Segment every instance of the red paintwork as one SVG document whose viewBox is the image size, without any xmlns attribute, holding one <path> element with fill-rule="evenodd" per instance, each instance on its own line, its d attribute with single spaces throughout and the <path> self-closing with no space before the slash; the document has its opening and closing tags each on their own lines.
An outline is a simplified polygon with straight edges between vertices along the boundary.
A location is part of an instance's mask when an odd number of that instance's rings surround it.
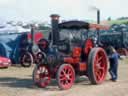
<svg viewBox="0 0 128 96">
<path fill-rule="evenodd" d="M 90 51 L 94 46 L 94 44 L 92 40 L 93 39 L 87 39 L 85 43 L 85 46 L 84 51 L 86 55 L 88 55 Z"/>
<path fill-rule="evenodd" d="M 81 55 L 82 48 L 78 47 L 74 47 L 76 48 L 73 48 L 73 55 L 72 53 L 73 57 L 80 57 Z"/>
<path fill-rule="evenodd" d="M 98 51 L 94 59 L 94 67 L 93 65 L 94 69 L 95 78 L 97 82 L 98 83 L 102 83 L 104 80 L 106 76 L 107 72 L 107 64 L 104 63 L 108 61 L 107 60 L 106 56 L 104 52 L 102 52 L 102 49 Z"/>
<path fill-rule="evenodd" d="M 69 57 L 65 57 L 64 60 L 65 63 L 74 64 L 76 64 L 80 62 L 80 58 L 76 57 L 77 58 Z"/>
<path fill-rule="evenodd" d="M 34 78 L 35 76 L 34 80 L 36 84 L 37 83 L 40 87 L 44 88 L 45 87 L 50 83 L 51 79 L 50 73 L 47 67 L 45 66 L 38 66 L 40 67 L 36 69 L 38 70 L 35 70 L 34 76 L 35 74 Z M 42 72 L 42 70 L 43 70 L 43 71 Z"/>
<path fill-rule="evenodd" d="M 87 71 L 87 64 L 84 62 L 80 62 L 79 65 L 79 70 L 82 71 Z"/>
<path fill-rule="evenodd" d="M 128 52 L 127 49 L 123 48 L 119 48 L 121 49 L 117 49 L 117 52 L 121 55 L 128 56 Z"/>
<path fill-rule="evenodd" d="M 74 47 L 76 48 L 73 48 L 72 57 L 66 57 L 64 58 L 64 62 L 71 64 L 75 64 L 80 62 L 80 59 L 82 48 L 78 47 Z"/>
<path fill-rule="evenodd" d="M 75 79 L 75 75 L 73 74 L 75 74 L 73 69 L 68 65 L 66 65 L 60 70 L 59 74 L 60 73 L 58 78 L 59 78 L 60 85 L 62 89 L 69 89 L 73 84 Z"/>
<path fill-rule="evenodd" d="M 43 36 L 42 32 L 35 32 L 34 35 L 34 40 L 36 44 L 37 44 L 39 40 L 43 38 Z M 28 33 L 28 38 L 30 41 L 32 37 L 31 33 Z"/>
<path fill-rule="evenodd" d="M 105 30 L 109 30 L 111 28 L 109 26 L 105 26 L 97 24 L 90 24 L 89 27 L 93 29 L 97 29 L 101 30 L 99 29 Z"/>
<path fill-rule="evenodd" d="M 1 60 L 0 64 L 0 68 L 5 67 L 9 67 L 11 64 L 11 60 L 9 58 L 1 57 L 0 58 L 0 62 Z"/>
</svg>

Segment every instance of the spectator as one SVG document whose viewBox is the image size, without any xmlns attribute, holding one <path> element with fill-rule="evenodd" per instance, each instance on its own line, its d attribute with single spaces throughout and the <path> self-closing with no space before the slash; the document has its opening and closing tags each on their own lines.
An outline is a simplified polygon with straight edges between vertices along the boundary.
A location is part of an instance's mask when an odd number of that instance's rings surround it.
<svg viewBox="0 0 128 96">
<path fill-rule="evenodd" d="M 118 60 L 120 56 L 119 55 L 116 51 L 111 45 L 109 48 L 110 52 L 109 57 L 108 55 L 110 64 L 109 72 L 111 76 L 111 79 L 109 80 L 115 81 L 113 82 L 117 81 L 118 77 L 118 62 L 119 64 Z"/>
</svg>

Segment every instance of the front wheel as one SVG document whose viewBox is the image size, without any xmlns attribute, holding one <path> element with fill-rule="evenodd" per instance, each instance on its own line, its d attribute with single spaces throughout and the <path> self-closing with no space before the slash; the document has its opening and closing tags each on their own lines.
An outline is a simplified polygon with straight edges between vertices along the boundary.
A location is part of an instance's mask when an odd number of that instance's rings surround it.
<svg viewBox="0 0 128 96">
<path fill-rule="evenodd" d="M 75 77 L 75 73 L 73 67 L 69 64 L 64 64 L 60 66 L 57 73 L 57 81 L 59 88 L 64 90 L 67 89 L 71 88 L 74 83 Z"/>
<path fill-rule="evenodd" d="M 88 62 L 87 69 L 88 73 L 88 77 L 92 84 L 98 84 L 102 83 L 105 79 L 107 74 L 107 64 L 108 66 L 107 62 L 108 62 L 106 53 L 105 52 L 102 48 L 93 48 L 89 54 Z"/>
<path fill-rule="evenodd" d="M 51 79 L 50 72 L 48 68 L 44 65 L 39 65 L 35 66 L 35 67 L 33 71 L 33 79 L 34 83 L 40 87 L 44 88 L 45 87 L 50 83 Z"/>
</svg>

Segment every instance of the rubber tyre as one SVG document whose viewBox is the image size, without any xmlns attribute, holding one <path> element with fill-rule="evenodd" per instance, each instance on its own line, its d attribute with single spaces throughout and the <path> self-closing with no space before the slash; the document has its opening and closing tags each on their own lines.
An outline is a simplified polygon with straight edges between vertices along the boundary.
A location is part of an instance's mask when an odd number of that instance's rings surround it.
<svg viewBox="0 0 128 96">
<path fill-rule="evenodd" d="M 57 72 L 57 83 L 59 87 L 61 90 L 65 90 L 71 88 L 74 83 L 75 80 L 75 72 L 73 68 L 70 64 L 63 64 L 59 68 Z M 63 80 L 64 82 L 62 82 L 60 78 L 62 78 L 65 79 L 65 81 Z M 69 71 L 66 71 L 66 73 L 63 73 L 65 69 Z M 66 74 L 66 76 L 68 76 L 68 77 L 63 76 L 64 74 Z M 66 85 L 62 84 L 65 83 Z M 68 74 L 68 72 L 70 73 Z M 66 84 L 67 82 L 68 84 Z M 63 73 L 63 74 L 62 73 Z M 62 76 L 62 77 L 61 77 Z"/>
<path fill-rule="evenodd" d="M 32 54 L 28 52 L 24 53 L 20 58 L 20 60 L 21 66 L 26 67 L 30 67 L 34 62 Z M 30 61 L 28 62 L 23 61 L 26 59 L 25 56 L 25 55 L 28 56 Z"/>
<path fill-rule="evenodd" d="M 104 50 L 105 49 L 99 48 L 93 48 L 89 54 L 87 68 L 88 77 L 92 85 L 93 84 L 98 84 L 102 83 L 105 79 L 107 74 L 108 60 L 106 53 Z"/>
</svg>

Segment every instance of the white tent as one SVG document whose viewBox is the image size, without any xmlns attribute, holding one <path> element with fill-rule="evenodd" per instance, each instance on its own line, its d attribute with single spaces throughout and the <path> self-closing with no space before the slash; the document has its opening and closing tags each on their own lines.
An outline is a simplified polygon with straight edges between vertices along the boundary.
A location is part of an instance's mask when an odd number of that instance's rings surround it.
<svg viewBox="0 0 128 96">
<path fill-rule="evenodd" d="M 9 24 L 6 24 L 5 27 L 0 28 L 0 33 L 6 33 L 4 34 L 9 33 L 19 33 L 26 32 L 30 32 L 30 29 L 26 29 L 21 26 L 13 26 Z"/>
</svg>

